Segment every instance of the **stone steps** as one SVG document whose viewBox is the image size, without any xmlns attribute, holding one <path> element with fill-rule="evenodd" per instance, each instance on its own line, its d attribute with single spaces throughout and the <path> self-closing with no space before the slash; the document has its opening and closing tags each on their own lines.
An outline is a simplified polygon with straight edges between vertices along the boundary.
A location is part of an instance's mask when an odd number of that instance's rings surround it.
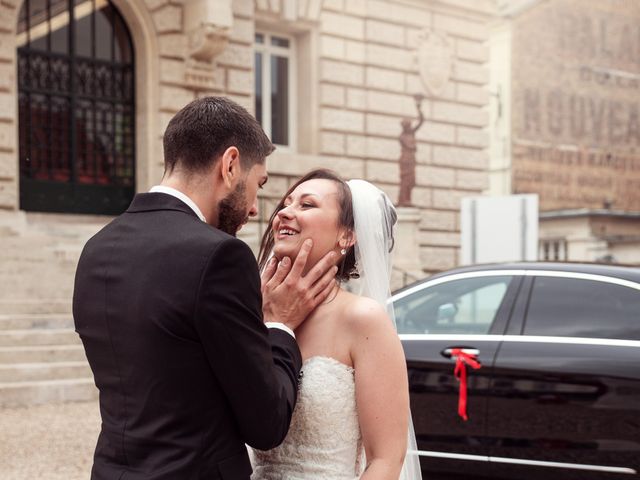
<svg viewBox="0 0 640 480">
<path fill-rule="evenodd" d="M 63 379 L 39 381 L 0 382 L 0 408 L 5 407 L 15 407 L 48 403 L 54 403 L 88 401 L 96 400 L 98 397 L 98 391 L 95 386 L 92 378 L 82 378 L 80 379 Z"/>
<path fill-rule="evenodd" d="M 76 345 L 48 345 L 26 346 L 8 346 L 0 347 L 0 365 L 4 364 L 21 363 L 33 363 L 77 361 L 87 361 L 82 344 Z"/>
<path fill-rule="evenodd" d="M 29 302 L 14 302 L 13 307 L 20 305 L 23 313 L 0 315 L 0 407 L 34 405 L 44 403 L 93 400 L 97 398 L 97 393 L 90 368 L 86 359 L 84 349 L 74 328 L 72 317 L 68 311 L 70 306 L 69 302 L 48 301 L 48 308 L 44 305 L 42 310 L 57 309 L 62 313 L 35 313 L 27 308 L 33 305 Z"/>
<path fill-rule="evenodd" d="M 5 383 L 13 383 L 57 380 L 80 379 L 92 379 L 92 373 L 87 362 L 83 361 L 71 361 L 31 363 L 0 364 L 0 384 Z"/>
<path fill-rule="evenodd" d="M 28 298 L 22 297 L 0 298 L 0 315 L 6 316 L 19 315 L 41 315 L 56 314 L 54 315 L 66 314 L 70 316 L 72 307 L 71 302 L 71 296 L 65 297 L 48 297 Z"/>
<path fill-rule="evenodd" d="M 0 332 L 7 330 L 43 329 L 51 329 L 55 328 L 70 329 L 74 328 L 73 317 L 69 314 L 16 314 L 12 315 L 0 314 Z"/>
<path fill-rule="evenodd" d="M 55 345 L 69 345 L 80 344 L 80 340 L 78 335 L 74 329 L 65 329 L 61 328 L 47 329 L 35 329 L 7 330 L 0 331 L 0 347 L 5 346 L 32 346 Z"/>
</svg>

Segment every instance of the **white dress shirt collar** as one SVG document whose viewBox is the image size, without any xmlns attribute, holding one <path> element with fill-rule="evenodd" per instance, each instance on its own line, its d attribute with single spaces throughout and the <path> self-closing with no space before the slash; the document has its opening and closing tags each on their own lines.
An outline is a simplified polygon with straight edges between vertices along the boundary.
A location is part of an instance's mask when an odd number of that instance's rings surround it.
<svg viewBox="0 0 640 480">
<path fill-rule="evenodd" d="M 171 187 L 160 185 L 156 185 L 150 189 L 150 193 L 162 193 L 167 194 L 179 199 L 192 209 L 201 220 L 206 223 L 206 220 L 200 209 L 198 207 L 188 196 L 178 190 Z"/>
</svg>

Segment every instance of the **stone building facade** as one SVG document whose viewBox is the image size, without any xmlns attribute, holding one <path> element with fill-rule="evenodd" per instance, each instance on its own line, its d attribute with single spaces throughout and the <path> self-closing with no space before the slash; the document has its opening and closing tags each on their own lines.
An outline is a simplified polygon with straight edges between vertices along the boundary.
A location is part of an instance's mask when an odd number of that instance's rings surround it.
<svg viewBox="0 0 640 480">
<path fill-rule="evenodd" d="M 491 193 L 538 193 L 540 201 L 540 259 L 611 262 L 640 265 L 640 26 L 640 2 L 620 0 L 593 1 L 573 0 L 551 1 L 502 1 L 502 18 L 492 31 L 491 91 L 494 95 L 491 109 L 490 188 Z"/>
<path fill-rule="evenodd" d="M 265 32 L 286 37 L 296 49 L 290 64 L 292 89 L 288 113 L 292 129 L 289 147 L 279 148 L 267 161 L 271 177 L 261 197 L 261 218 L 243 231 L 243 237 L 254 247 L 275 201 L 295 178 L 316 166 L 331 167 L 346 177 L 363 177 L 376 183 L 394 199 L 398 197 L 400 121 L 405 117 L 416 118 L 413 95 L 426 94 L 422 106 L 426 121 L 417 134 L 417 183 L 412 199 L 419 212 L 419 258 L 413 258 L 414 272 L 432 272 L 455 266 L 458 260 L 460 198 L 478 193 L 487 187 L 488 62 L 488 23 L 494 10 L 492 0 L 444 0 L 433 2 L 405 0 L 99 0 L 96 8 L 110 5 L 118 11 L 130 33 L 135 67 L 135 191 L 144 191 L 160 180 L 162 173 L 162 133 L 171 116 L 191 99 L 207 95 L 226 95 L 255 113 L 256 103 L 256 35 Z M 20 178 L 18 44 L 21 0 L 0 1 L 0 223 L 4 226 L 0 246 L 29 265 L 26 250 L 33 230 L 44 244 L 49 233 L 64 236 L 49 238 L 55 256 L 72 264 L 84 237 L 111 218 L 91 215 L 50 214 L 24 209 Z M 425 32 L 437 32 L 449 44 L 450 67 L 441 91 L 432 96 L 425 88 L 418 59 Z M 25 284 L 11 279 L 21 265 L 15 260 L 14 270 L 0 272 L 2 283 Z M 12 297 L 28 297 L 35 287 L 10 292 Z M 44 297 L 58 296 L 53 289 L 45 289 Z M 51 0 L 50 8 L 61 1 Z M 74 231 L 83 233 L 74 240 Z"/>
<path fill-rule="evenodd" d="M 460 198 L 482 192 L 487 186 L 488 27 L 494 0 L 63 0 L 0 0 L 0 349 L 0 407 L 52 401 L 95 398 L 96 391 L 69 313 L 75 266 L 84 242 L 125 206 L 133 193 L 146 191 L 162 177 L 162 134 L 171 117 L 190 100 L 207 95 L 229 96 L 262 119 L 264 128 L 283 144 L 268 160 L 269 182 L 260 194 L 260 216 L 242 229 L 241 236 L 255 249 L 276 200 L 296 178 L 315 167 L 331 167 L 346 178 L 361 177 L 376 183 L 395 200 L 398 196 L 401 120 L 416 118 L 415 96 L 421 93 L 425 122 L 417 133 L 417 182 L 412 198 L 413 207 L 403 211 L 394 283 L 396 287 L 424 274 L 455 266 L 458 262 Z M 435 47 L 426 39 L 430 36 L 440 40 Z"/>
</svg>

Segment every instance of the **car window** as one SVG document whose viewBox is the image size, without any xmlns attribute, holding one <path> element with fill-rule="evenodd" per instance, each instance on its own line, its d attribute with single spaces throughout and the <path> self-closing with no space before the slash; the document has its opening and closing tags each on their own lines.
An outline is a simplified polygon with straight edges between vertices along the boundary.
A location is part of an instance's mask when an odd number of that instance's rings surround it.
<svg viewBox="0 0 640 480">
<path fill-rule="evenodd" d="M 524 335 L 560 336 L 615 339 L 631 339 L 640 340 L 640 291 L 627 287 L 598 281 L 577 279 L 539 276 L 535 277 L 525 322 Z"/>
<path fill-rule="evenodd" d="M 513 276 L 491 276 L 455 280 L 427 287 L 394 302 L 394 307 L 398 331 L 402 334 L 416 333 L 447 334 L 488 334 Z"/>
</svg>

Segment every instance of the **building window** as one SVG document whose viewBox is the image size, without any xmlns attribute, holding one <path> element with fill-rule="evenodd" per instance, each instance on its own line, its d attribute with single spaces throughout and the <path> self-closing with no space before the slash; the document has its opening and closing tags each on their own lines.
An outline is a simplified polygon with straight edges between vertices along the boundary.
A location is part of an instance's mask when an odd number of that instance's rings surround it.
<svg viewBox="0 0 640 480">
<path fill-rule="evenodd" d="M 134 195 L 135 185 L 135 143 L 134 62 L 131 35 L 121 15 L 109 0 L 25 0 L 19 14 L 17 34 L 18 53 L 19 116 L 20 207 L 25 210 L 76 213 L 118 214 L 125 210 Z"/>
<path fill-rule="evenodd" d="M 262 32 L 257 32 L 255 36 L 255 110 L 257 119 L 274 144 L 294 149 L 294 115 L 293 100 L 295 96 L 294 66 L 295 52 L 295 43 L 293 38 L 285 35 Z"/>
<path fill-rule="evenodd" d="M 566 239 L 544 239 L 540 241 L 539 258 L 543 261 L 568 261 L 568 251 Z"/>
</svg>

